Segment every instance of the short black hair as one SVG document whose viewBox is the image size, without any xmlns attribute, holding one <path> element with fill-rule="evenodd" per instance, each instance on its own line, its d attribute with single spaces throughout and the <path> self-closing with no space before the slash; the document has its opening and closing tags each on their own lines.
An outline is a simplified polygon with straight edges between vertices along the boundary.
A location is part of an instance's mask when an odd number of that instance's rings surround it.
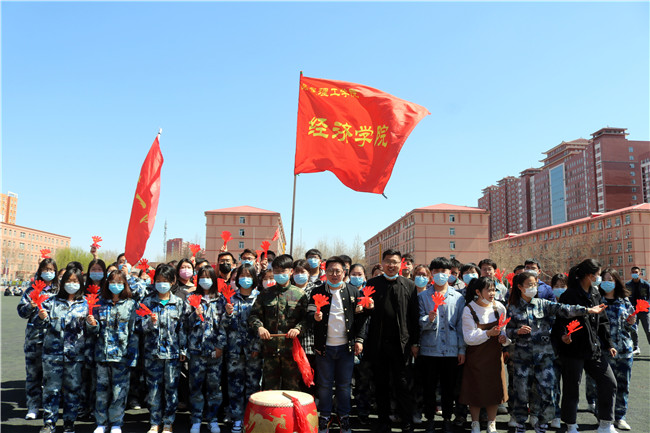
<svg viewBox="0 0 650 433">
<path fill-rule="evenodd" d="M 156 267 L 153 284 L 155 284 L 157 277 L 161 277 L 165 279 L 173 285 L 176 281 L 176 269 L 172 266 L 168 264 L 162 263 Z"/>
<path fill-rule="evenodd" d="M 208 260 L 204 258 L 200 258 L 196 260 L 194 268 L 198 270 L 199 269 L 202 267 L 206 266 L 210 266 L 210 264 Z"/>
<path fill-rule="evenodd" d="M 241 274 L 244 270 L 248 271 L 253 281 L 250 289 L 253 289 L 257 287 L 259 283 L 258 276 L 256 270 L 254 266 L 249 264 L 244 264 L 238 268 L 236 274 L 235 281 L 237 288 L 241 288 L 239 281 Z"/>
<path fill-rule="evenodd" d="M 514 273 L 518 272 L 517 271 L 525 269 L 525 266 L 523 265 L 517 265 L 513 270 Z"/>
<path fill-rule="evenodd" d="M 310 268 L 308 262 L 304 259 L 299 259 L 295 261 L 294 260 L 293 267 L 295 273 L 298 269 L 300 271 L 304 271 L 308 272 Z"/>
<path fill-rule="evenodd" d="M 640 271 L 640 267 L 636 266 L 634 266 L 631 268 L 631 272 L 634 272 L 635 269 L 639 271 Z"/>
<path fill-rule="evenodd" d="M 487 258 L 482 260 L 481 260 L 478 265 L 479 269 L 484 265 L 488 265 L 492 267 L 494 270 L 498 269 L 496 262 L 491 259 Z"/>
<path fill-rule="evenodd" d="M 66 270 L 75 269 L 79 270 L 82 274 L 83 272 L 83 266 L 80 262 L 76 261 L 72 261 L 68 263 L 66 267 Z"/>
<path fill-rule="evenodd" d="M 231 252 L 225 251 L 219 253 L 217 260 L 218 261 L 223 257 L 227 255 L 231 257 L 233 262 L 234 263 L 238 262 L 237 261 L 233 254 Z"/>
<path fill-rule="evenodd" d="M 458 268 L 460 271 L 460 269 L 463 265 L 460 261 L 454 258 L 450 258 L 449 260 L 450 260 L 452 267 L 453 268 Z"/>
<path fill-rule="evenodd" d="M 387 256 L 391 256 L 395 255 L 399 256 L 400 260 L 402 257 L 400 250 L 388 249 L 384 251 L 382 255 L 382 260 L 384 260 Z"/>
<path fill-rule="evenodd" d="M 342 254 L 337 256 L 347 265 L 350 266 L 352 265 L 352 258 L 347 255 Z M 344 267 L 345 269 L 345 266 Z"/>
<path fill-rule="evenodd" d="M 305 253 L 305 259 L 312 255 L 315 255 L 319 257 L 319 259 L 322 259 L 322 254 L 318 249 L 314 248 L 310 249 Z"/>
<path fill-rule="evenodd" d="M 257 258 L 257 254 L 256 252 L 252 250 L 247 248 L 248 249 L 244 249 L 240 254 L 240 259 L 241 261 L 241 257 L 245 254 L 250 254 Z"/>
<path fill-rule="evenodd" d="M 411 253 L 407 253 L 403 255 L 403 260 L 404 258 L 405 262 L 409 262 L 412 264 L 416 263 L 415 262 L 415 259 L 413 255 Z"/>
<path fill-rule="evenodd" d="M 434 258 L 431 262 L 429 266 L 429 270 L 431 271 L 434 269 L 447 269 L 451 270 L 452 266 L 451 262 L 448 258 L 444 257 L 440 257 Z"/>
<path fill-rule="evenodd" d="M 566 275 L 561 273 L 560 273 L 553 275 L 551 281 L 551 285 L 552 289 L 558 282 L 564 282 L 565 287 L 566 285 L 568 280 Z"/>
<path fill-rule="evenodd" d="M 291 256 L 287 254 L 282 254 L 284 255 L 276 256 L 272 263 L 272 268 L 275 269 L 292 269 L 293 265 L 293 259 Z"/>
<path fill-rule="evenodd" d="M 538 267 L 537 268 L 541 270 L 542 269 L 540 264 L 539 261 L 533 258 L 527 258 L 524 263 L 524 268 L 526 265 L 530 265 L 534 264 Z"/>
<path fill-rule="evenodd" d="M 125 253 L 122 253 L 118 255 L 116 261 L 117 262 L 119 262 L 121 258 L 125 256 Z"/>
<path fill-rule="evenodd" d="M 475 270 L 477 274 L 480 274 L 480 268 L 475 264 L 470 262 L 462 266 L 459 271 L 461 275 L 465 274 L 467 271 L 471 270 Z"/>
<path fill-rule="evenodd" d="M 333 256 L 329 258 L 328 258 L 326 262 L 326 269 L 332 264 L 336 263 L 340 264 L 343 269 L 345 269 L 345 261 L 339 256 Z"/>
</svg>

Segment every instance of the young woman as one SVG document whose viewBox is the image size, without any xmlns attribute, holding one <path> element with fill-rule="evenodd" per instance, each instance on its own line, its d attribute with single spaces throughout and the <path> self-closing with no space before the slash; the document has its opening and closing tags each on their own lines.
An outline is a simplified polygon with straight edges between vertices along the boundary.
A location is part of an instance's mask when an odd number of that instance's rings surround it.
<svg viewBox="0 0 650 433">
<path fill-rule="evenodd" d="M 429 285 L 433 282 L 431 281 L 432 277 L 431 271 L 424 265 L 417 265 L 413 271 L 414 280 L 418 293 L 425 291 Z"/>
<path fill-rule="evenodd" d="M 191 260 L 184 258 L 179 261 L 176 267 L 177 273 L 177 284 L 174 288 L 173 294 L 185 300 L 187 296 L 195 291 L 196 287 L 193 282 L 194 272 L 194 266 Z"/>
<path fill-rule="evenodd" d="M 101 290 L 101 296 L 99 306 L 95 308 L 88 320 L 88 329 L 93 334 L 95 342 L 94 359 L 96 367 L 96 386 L 95 419 L 98 426 L 93 433 L 104 433 L 107 427 L 111 426 L 110 433 L 121 433 L 127 397 L 129 390 L 129 380 L 130 368 L 135 366 L 138 353 L 138 340 L 135 334 L 136 312 L 136 303 L 132 298 L 132 294 L 125 275 L 118 271 L 113 271 L 108 276 Z"/>
<path fill-rule="evenodd" d="M 513 414 L 517 422 L 516 433 L 526 433 L 525 423 L 529 413 L 529 393 L 532 382 L 536 395 L 535 414 L 531 404 L 531 414 L 537 418 L 537 423 L 533 427 L 537 433 L 545 433 L 548 428 L 548 423 L 555 417 L 552 394 L 556 380 L 553 362 L 555 356 L 551 342 L 550 333 L 556 316 L 569 318 L 589 314 L 598 314 L 604 310 L 604 305 L 588 308 L 578 305 L 570 305 L 560 304 L 536 297 L 538 281 L 535 273 L 523 272 L 514 277 L 512 290 L 509 298 L 508 315 L 510 319 L 506 329 L 506 335 L 515 344 L 512 356 L 514 373 L 511 377 L 513 384 Z"/>
<path fill-rule="evenodd" d="M 365 283 L 367 279 L 366 275 L 366 271 L 364 266 L 360 264 L 353 264 L 350 268 L 350 273 L 349 277 L 350 279 L 349 284 L 354 285 L 358 290 L 365 286 Z"/>
<path fill-rule="evenodd" d="M 34 289 L 33 284 L 25 290 L 17 307 L 18 315 L 27 321 L 24 346 L 26 377 L 25 383 L 26 401 L 28 411 L 24 419 L 31 420 L 36 419 L 39 410 L 42 406 L 42 387 L 43 373 L 42 350 L 45 328 L 36 325 L 39 310 L 30 296 Z M 47 286 L 40 293 L 49 297 L 57 293 L 59 285 L 56 276 L 58 271 L 56 263 L 53 259 L 47 258 L 40 262 L 34 279 L 34 283 L 41 281 Z"/>
<path fill-rule="evenodd" d="M 85 346 L 85 322 L 89 314 L 87 303 L 83 297 L 84 291 L 82 287 L 83 277 L 81 271 L 73 267 L 64 273 L 60 282 L 62 289 L 54 296 L 45 301 L 38 315 L 40 326 L 46 327 L 43 342 L 43 392 L 44 426 L 40 433 L 54 433 L 61 405 L 63 409 L 64 433 L 73 433 L 75 420 L 78 414 Z"/>
<path fill-rule="evenodd" d="M 616 357 L 617 352 L 611 340 L 607 316 L 604 311 L 597 315 L 590 315 L 588 320 L 584 318 L 570 319 L 558 317 L 554 325 L 552 334 L 560 356 L 562 373 L 562 403 L 561 407 L 562 419 L 567 425 L 567 433 L 577 433 L 576 414 L 577 410 L 579 385 L 583 369 L 595 380 L 598 386 L 598 412 L 600 419 L 599 433 L 615 432 L 613 425 L 614 411 L 614 400 L 616 392 L 616 381 L 609 363 L 601 356 L 601 345 L 612 357 Z M 588 308 L 601 305 L 601 296 L 597 289 L 601 281 L 600 273 L 601 269 L 600 264 L 592 259 L 587 259 L 572 268 L 569 273 L 567 290 L 560 297 L 559 302 L 574 305 L 581 305 Z M 573 333 L 567 335 L 567 324 L 576 319 L 583 328 Z"/>
<path fill-rule="evenodd" d="M 142 318 L 142 325 L 144 340 L 144 355 L 147 386 L 149 390 L 149 406 L 151 427 L 148 433 L 157 433 L 162 422 L 164 425 L 163 432 L 171 432 L 178 404 L 178 387 L 179 363 L 185 361 L 186 347 L 186 338 L 183 322 L 185 308 L 183 300 L 171 293 L 171 289 L 176 281 L 176 271 L 172 266 L 165 264 L 159 264 L 154 275 L 155 293 L 145 298 L 142 303 L 151 310 L 152 314 Z"/>
<path fill-rule="evenodd" d="M 498 327 L 498 322 L 501 315 L 506 313 L 506 308 L 499 302 L 494 302 L 497 291 L 494 284 L 494 279 L 488 276 L 472 279 L 466 289 L 465 306 L 462 319 L 464 340 L 467 345 L 466 356 L 460 395 L 459 399 L 460 403 L 469 405 L 472 420 L 471 433 L 480 433 L 479 412 L 483 406 L 486 410 L 488 419 L 487 433 L 496 433 L 496 418 L 498 405 L 508 400 L 505 378 L 505 369 L 502 357 L 502 347 L 510 343 L 504 331 Z"/>
</svg>

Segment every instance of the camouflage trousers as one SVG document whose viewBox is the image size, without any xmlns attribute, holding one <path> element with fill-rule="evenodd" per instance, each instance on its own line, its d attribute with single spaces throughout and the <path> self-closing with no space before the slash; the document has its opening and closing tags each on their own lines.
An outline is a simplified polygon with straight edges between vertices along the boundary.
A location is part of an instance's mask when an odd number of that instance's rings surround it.
<svg viewBox="0 0 650 433">
<path fill-rule="evenodd" d="M 178 393 L 179 359 L 171 359 L 145 358 L 146 383 L 149 390 L 148 399 L 150 414 L 150 424 L 159 426 L 162 422 L 165 425 L 172 425 L 175 419 L 175 415 L 178 405 Z"/>
<path fill-rule="evenodd" d="M 292 356 L 291 352 L 281 353 L 274 355 L 266 355 L 263 362 L 263 390 L 292 390 L 299 391 L 301 376 L 297 365 Z"/>
<path fill-rule="evenodd" d="M 209 422 L 217 422 L 217 413 L 223 401 L 221 386 L 222 362 L 223 356 L 218 358 L 203 357 L 198 355 L 192 355 L 189 359 L 189 387 L 190 391 L 191 423 L 193 424 L 202 422 L 203 418 Z"/>
<path fill-rule="evenodd" d="M 35 351 L 25 353 L 25 363 L 26 377 L 25 382 L 26 404 L 28 411 L 37 412 L 42 406 L 42 398 L 43 388 L 42 390 L 43 373 L 42 344 Z"/>
<path fill-rule="evenodd" d="M 607 358 L 616 380 L 617 384 L 617 388 L 614 407 L 614 415 L 616 420 L 625 419 L 628 405 L 629 387 L 633 363 L 633 357 L 625 358 L 611 358 L 611 356 L 603 354 L 602 356 Z M 597 388 L 595 380 L 586 374 L 586 389 L 587 401 L 590 403 L 597 403 Z M 598 403 L 595 407 L 598 408 Z"/>
<path fill-rule="evenodd" d="M 130 382 L 129 377 L 130 370 L 126 362 L 96 362 L 96 391 L 95 414 L 97 425 L 104 426 L 122 426 Z"/>
<path fill-rule="evenodd" d="M 82 381 L 82 374 L 83 362 L 72 362 L 56 360 L 45 357 L 43 359 L 43 396 L 44 422 L 54 424 L 58 421 L 60 405 L 63 407 L 63 417 L 64 421 L 73 422 L 76 420 L 80 404 L 80 393 Z"/>
<path fill-rule="evenodd" d="M 254 393 L 259 391 L 260 387 L 260 381 L 262 374 L 262 359 L 259 355 L 255 358 L 248 358 L 243 354 L 237 355 L 229 354 L 226 365 L 228 376 L 228 393 L 230 401 L 230 410 L 233 420 L 243 420 L 244 416 L 244 411 L 249 398 Z"/>
<path fill-rule="evenodd" d="M 510 378 L 513 383 L 513 393 L 511 397 L 514 417 L 519 424 L 525 424 L 528 417 L 528 405 L 531 404 L 531 412 L 539 418 L 540 424 L 550 422 L 555 416 L 555 408 L 553 404 L 553 397 L 556 378 L 555 370 L 553 365 L 554 353 L 550 345 L 547 353 L 536 352 L 532 354 L 529 350 L 523 349 L 515 350 L 513 354 L 513 374 Z"/>
<path fill-rule="evenodd" d="M 86 362 L 83 367 L 82 372 L 82 387 L 80 393 L 80 402 L 81 400 L 80 414 L 85 414 L 94 413 L 96 398 L 96 389 L 97 385 L 96 376 L 96 366 L 95 362 Z"/>
</svg>

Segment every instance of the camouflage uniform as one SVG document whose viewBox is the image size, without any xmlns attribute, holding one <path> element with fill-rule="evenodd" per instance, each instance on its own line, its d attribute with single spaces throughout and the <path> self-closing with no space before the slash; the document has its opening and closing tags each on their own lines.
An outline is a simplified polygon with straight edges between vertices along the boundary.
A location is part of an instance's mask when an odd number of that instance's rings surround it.
<svg viewBox="0 0 650 433">
<path fill-rule="evenodd" d="M 25 382 L 26 404 L 29 412 L 36 412 L 42 407 L 42 388 L 43 372 L 42 349 L 45 328 L 38 323 L 38 307 L 31 307 L 31 299 L 29 295 L 34 289 L 30 287 L 25 290 L 17 307 L 17 310 L 20 317 L 28 320 L 25 332 L 25 340 L 24 345 L 26 378 Z M 41 293 L 45 295 L 52 296 L 57 292 L 49 284 Z"/>
<path fill-rule="evenodd" d="M 189 362 L 189 379 L 191 418 L 191 424 L 201 423 L 204 415 L 204 406 L 207 410 L 205 417 L 208 422 L 217 422 L 217 413 L 223 401 L 221 387 L 222 362 L 223 356 L 215 358 L 215 350 L 225 348 L 225 334 L 220 325 L 225 311 L 225 299 L 221 296 L 208 298 L 203 297 L 201 303 L 203 311 L 203 322 L 198 316 L 195 308 L 190 306 L 188 301 L 186 305 L 187 312 L 186 319 L 187 339 Z M 203 392 L 205 382 L 205 397 Z"/>
<path fill-rule="evenodd" d="M 637 329 L 637 324 L 631 325 L 626 320 L 635 310 L 628 298 L 617 298 L 613 300 L 602 298 L 608 304 L 605 312 L 608 318 L 613 346 L 617 351 L 617 358 L 612 358 L 608 351 L 603 353 L 603 357 L 608 361 L 616 378 L 617 388 L 614 412 L 615 420 L 625 419 L 628 405 L 629 387 L 633 362 L 633 349 L 632 332 Z M 586 381 L 587 401 L 595 403 L 597 399 L 596 382 L 587 374 Z"/>
<path fill-rule="evenodd" d="M 539 397 L 531 406 L 539 420 L 540 424 L 549 423 L 555 416 L 555 409 L 553 403 L 553 396 L 556 379 L 553 363 L 555 356 L 551 342 L 551 331 L 556 314 L 567 318 L 587 315 L 587 307 L 555 303 L 544 299 L 534 298 L 529 303 L 522 299 L 515 305 L 508 305 L 508 315 L 511 319 L 507 326 L 506 331 L 507 336 L 515 345 L 512 356 L 514 374 L 511 378 L 514 392 L 511 396 L 513 401 L 513 414 L 517 422 L 524 425 L 528 417 L 529 394 L 532 388 L 529 383 L 532 376 L 535 388 Z M 531 333 L 521 335 L 517 334 L 517 330 L 524 325 L 531 326 Z"/>
<path fill-rule="evenodd" d="M 151 317 L 147 315 L 140 320 L 143 332 L 144 344 L 144 367 L 147 374 L 146 382 L 149 392 L 148 399 L 150 414 L 150 421 L 152 425 L 173 425 L 178 402 L 177 392 L 179 371 L 179 357 L 186 354 L 186 336 L 183 321 L 185 310 L 184 302 L 178 297 L 170 293 L 170 298 L 164 306 L 155 292 L 141 301 L 159 318 L 154 326 Z"/>
<path fill-rule="evenodd" d="M 95 416 L 97 424 L 103 426 L 122 426 L 129 387 L 129 368 L 135 365 L 138 354 L 138 341 L 135 335 L 136 310 L 136 302 L 131 299 L 122 299 L 115 303 L 109 299 L 101 299 L 99 306 L 94 310 L 93 314 L 97 322 L 96 326 L 87 325 L 88 330 L 95 336 L 94 359 L 96 363 L 96 391 Z"/>
<path fill-rule="evenodd" d="M 308 298 L 302 290 L 292 285 L 283 288 L 277 284 L 264 290 L 257 298 L 252 308 L 248 321 L 250 327 L 257 335 L 259 327 L 264 327 L 272 334 L 283 334 L 294 328 L 300 331 L 304 328 Z M 293 343 L 291 339 L 280 337 L 274 337 L 261 343 L 264 358 L 263 373 L 263 390 L 299 390 L 299 370 L 292 356 Z"/>
<path fill-rule="evenodd" d="M 226 334 L 227 342 L 225 355 L 228 378 L 228 392 L 230 403 L 230 412 L 233 420 L 243 420 L 245 406 L 250 396 L 259 390 L 262 373 L 262 357 L 260 353 L 261 345 L 258 333 L 248 325 L 247 321 L 251 313 L 252 307 L 259 293 L 255 288 L 248 297 L 238 292 L 231 299 L 234 309 L 232 315 L 225 315 L 222 324 Z M 257 357 L 252 357 L 252 352 L 257 352 Z"/>
<path fill-rule="evenodd" d="M 43 308 L 48 312 L 48 316 L 45 320 L 37 319 L 45 329 L 45 333 L 43 341 L 43 395 L 44 423 L 55 425 L 59 415 L 60 401 L 63 397 L 63 416 L 64 422 L 75 422 L 80 405 L 80 395 L 82 380 L 82 369 L 84 361 L 85 339 L 85 321 L 88 314 L 88 305 L 85 299 L 70 301 L 56 297 L 52 297 L 43 303 Z"/>
</svg>

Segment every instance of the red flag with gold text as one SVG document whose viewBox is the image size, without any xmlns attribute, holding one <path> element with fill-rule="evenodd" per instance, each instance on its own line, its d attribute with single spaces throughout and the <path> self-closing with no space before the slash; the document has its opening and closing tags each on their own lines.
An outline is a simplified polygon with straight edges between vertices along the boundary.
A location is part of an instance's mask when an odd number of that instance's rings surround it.
<svg viewBox="0 0 650 433">
<path fill-rule="evenodd" d="M 137 185 L 127 234 L 125 250 L 125 256 L 129 263 L 137 263 L 142 257 L 144 253 L 148 239 L 153 229 L 159 200 L 160 190 L 160 177 L 163 158 L 159 144 L 159 133 L 153 143 L 143 163 Z"/>
<path fill-rule="evenodd" d="M 430 113 L 426 108 L 370 87 L 354 83 L 301 76 L 298 113 L 295 165 L 294 174 L 328 171 L 334 173 L 341 182 L 350 188 L 361 192 L 382 193 L 390 177 L 397 157 L 406 139 L 420 120 Z"/>
</svg>

